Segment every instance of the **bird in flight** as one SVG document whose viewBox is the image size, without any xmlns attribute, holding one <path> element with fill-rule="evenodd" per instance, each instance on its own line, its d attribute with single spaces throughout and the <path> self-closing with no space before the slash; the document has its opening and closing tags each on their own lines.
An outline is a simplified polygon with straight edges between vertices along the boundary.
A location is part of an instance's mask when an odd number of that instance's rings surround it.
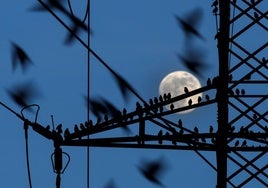
<svg viewBox="0 0 268 188">
<path fill-rule="evenodd" d="M 138 168 L 144 177 L 149 181 L 155 184 L 161 186 L 159 187 L 164 187 L 163 183 L 160 181 L 160 177 L 161 173 L 163 173 L 166 168 L 166 164 L 164 162 L 162 158 L 152 161 L 149 161 L 143 162 L 143 164 L 139 167 Z"/>
<path fill-rule="evenodd" d="M 11 56 L 13 71 L 15 71 L 15 70 L 19 64 L 20 66 L 24 72 L 25 71 L 28 69 L 28 68 L 31 63 L 32 65 L 32 62 L 30 58 L 26 52 L 17 44 L 13 42 L 11 42 L 12 46 L 11 50 L 12 56 Z"/>
<path fill-rule="evenodd" d="M 71 32 L 70 30 L 67 35 L 65 40 L 65 44 L 71 44 L 74 40 L 76 35 L 77 37 L 80 30 L 87 31 L 88 31 L 88 26 L 81 20 L 71 13 L 64 7 L 64 3 L 63 3 L 59 0 L 48 0 L 45 2 L 39 3 L 38 6 L 35 6 L 31 9 L 34 11 L 47 11 L 55 13 L 57 11 L 61 12 L 62 13 L 70 20 L 72 25 L 70 28 Z M 90 31 L 90 35 L 92 33 L 91 29 Z"/>
<path fill-rule="evenodd" d="M 186 49 L 185 55 L 183 55 L 177 54 L 178 57 L 186 68 L 187 68 L 191 71 L 198 76 L 203 77 L 204 77 L 202 74 L 204 70 L 206 70 L 209 66 L 204 61 L 205 52 L 203 50 L 196 48 L 188 48 L 190 49 Z"/>
<path fill-rule="evenodd" d="M 105 188 L 116 188 L 117 187 L 115 182 L 114 179 L 109 180 L 105 185 Z"/>
<path fill-rule="evenodd" d="M 32 99 L 38 96 L 39 95 L 35 85 L 31 82 L 27 82 L 19 85 L 14 86 L 13 89 L 7 89 L 7 92 L 9 96 L 15 103 L 21 107 L 25 107 L 25 106 L 29 105 L 31 99 Z"/>
<path fill-rule="evenodd" d="M 195 8 L 195 9 L 191 11 L 183 18 L 179 17 L 178 15 L 174 15 L 176 20 L 178 24 L 182 29 L 185 35 L 188 39 L 194 36 L 200 39 L 205 40 L 205 39 L 200 33 L 197 28 L 197 26 L 202 18 L 203 12 L 200 8 Z"/>
</svg>

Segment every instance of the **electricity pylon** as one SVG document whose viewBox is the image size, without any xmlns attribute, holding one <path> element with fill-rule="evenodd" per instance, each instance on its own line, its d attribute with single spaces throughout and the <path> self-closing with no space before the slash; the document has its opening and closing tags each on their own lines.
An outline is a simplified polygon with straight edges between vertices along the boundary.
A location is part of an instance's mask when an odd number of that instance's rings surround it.
<svg viewBox="0 0 268 188">
<path fill-rule="evenodd" d="M 219 0 L 214 13 L 219 22 L 216 38 L 218 42 L 219 68 L 219 74 L 202 88 L 174 97 L 167 95 L 156 97 L 148 102 L 137 102 L 135 111 L 129 112 L 125 110 L 113 114 L 111 119 L 106 117 L 96 123 L 89 121 L 76 125 L 73 132 L 65 130 L 63 135 L 61 128 L 51 131 L 36 122 L 31 122 L 18 115 L 23 121 L 41 135 L 54 141 L 54 167 L 57 174 L 57 187 L 60 187 L 60 175 L 64 169 L 62 165 L 62 153 L 61 146 L 74 146 L 137 148 L 186 150 L 215 152 L 217 161 L 215 166 L 200 155 L 217 173 L 217 188 L 236 187 L 245 187 L 254 181 L 254 187 L 268 187 L 268 164 L 263 158 L 267 157 L 268 131 L 267 107 L 268 61 L 268 38 L 261 38 L 256 35 L 266 36 L 268 29 L 267 25 L 268 15 L 267 11 L 260 8 L 264 0 L 249 1 L 245 0 L 238 1 L 234 0 Z M 213 104 L 217 104 L 217 127 L 207 127 L 208 132 L 200 133 L 196 127 L 192 130 L 185 127 L 181 119 L 176 122 L 168 120 L 165 116 L 194 108 L 199 108 Z M 184 100 L 196 94 L 215 90 L 215 96 L 207 96 L 203 100 L 190 103 L 186 106 L 177 108 L 172 105 L 176 101 Z M 102 133 L 121 128 L 126 129 L 130 127 L 137 132 L 132 136 L 122 136 L 102 137 Z M 155 125 L 153 132 L 147 128 L 147 123 Z M 257 36 L 252 39 L 247 36 Z M 166 110 L 164 106 L 171 106 Z"/>
</svg>

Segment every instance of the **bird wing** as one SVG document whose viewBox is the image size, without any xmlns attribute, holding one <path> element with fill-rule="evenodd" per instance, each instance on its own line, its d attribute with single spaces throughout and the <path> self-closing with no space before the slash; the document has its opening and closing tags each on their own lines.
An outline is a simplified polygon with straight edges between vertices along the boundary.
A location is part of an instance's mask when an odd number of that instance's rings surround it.
<svg viewBox="0 0 268 188">
<path fill-rule="evenodd" d="M 203 12 L 201 8 L 198 7 L 194 9 L 188 13 L 185 17 L 185 21 L 191 25 L 192 27 L 196 28 L 199 24 L 203 16 Z"/>
</svg>

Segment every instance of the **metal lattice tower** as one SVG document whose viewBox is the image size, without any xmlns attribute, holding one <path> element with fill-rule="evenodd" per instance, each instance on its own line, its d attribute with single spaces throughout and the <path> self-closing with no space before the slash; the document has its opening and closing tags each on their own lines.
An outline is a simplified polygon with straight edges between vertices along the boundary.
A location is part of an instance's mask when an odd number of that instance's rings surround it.
<svg viewBox="0 0 268 188">
<path fill-rule="evenodd" d="M 60 187 L 60 180 L 62 156 L 61 146 L 84 146 L 107 147 L 162 149 L 187 150 L 192 150 L 198 153 L 217 173 L 217 188 L 236 187 L 247 187 L 254 183 L 254 187 L 268 187 L 268 165 L 264 158 L 267 157 L 268 131 L 267 105 L 268 91 L 267 87 L 268 81 L 268 37 L 264 38 L 257 37 L 267 35 L 268 27 L 268 16 L 267 7 L 263 6 L 264 0 L 231 0 L 219 0 L 218 9 L 219 27 L 216 35 L 218 43 L 219 63 L 219 75 L 214 78 L 201 88 L 172 98 L 168 95 L 156 97 L 148 102 L 136 103 L 136 110 L 129 112 L 123 110 L 111 119 L 105 119 L 95 124 L 91 121 L 82 124 L 81 128 L 76 127 L 73 133 L 67 132 L 63 135 L 59 132 L 51 131 L 37 123 L 30 122 L 19 116 L 27 124 L 32 126 L 34 130 L 43 136 L 54 141 L 55 151 L 55 170 L 57 174 L 57 187 Z M 218 125 L 213 130 L 207 125 L 208 132 L 200 133 L 196 127 L 192 130 L 185 127 L 181 120 L 173 122 L 165 118 L 168 115 L 194 108 L 199 108 L 213 104 L 217 104 L 217 119 Z M 101 133 L 129 126 L 136 127 L 136 136 L 124 136 L 102 137 Z M 184 107 L 176 108 L 171 104 L 199 93 L 203 93 L 206 97 L 201 101 L 195 102 Z M 215 167 L 198 152 L 205 151 L 215 152 L 217 161 Z M 153 132 L 146 127 L 148 122 L 155 125 Z M 214 96 L 205 95 L 209 91 L 214 91 Z M 166 105 L 170 106 L 170 110 L 164 110 Z M 248 36 L 257 36 L 252 38 Z"/>
<path fill-rule="evenodd" d="M 233 169 L 228 169 L 227 180 L 232 187 L 245 187 L 254 184 L 254 187 L 268 187 L 267 181 L 268 177 L 267 163 L 264 158 L 267 157 L 267 135 L 268 131 L 267 126 L 268 118 L 267 102 L 268 92 L 267 86 L 268 80 L 268 60 L 267 56 L 268 50 L 268 38 L 257 37 L 259 35 L 267 36 L 268 26 L 268 18 L 267 9 L 262 5 L 263 1 L 250 1 L 243 0 L 236 3 L 231 3 L 231 8 L 238 11 L 230 21 L 230 27 L 233 23 L 234 27 L 233 33 L 230 39 L 230 45 L 231 47 L 229 51 L 230 59 L 229 75 L 231 76 L 228 82 L 229 98 L 228 102 L 229 116 L 228 127 L 232 130 L 227 138 L 227 142 L 230 152 L 227 154 L 228 164 Z M 248 35 L 257 36 L 249 39 Z"/>
</svg>

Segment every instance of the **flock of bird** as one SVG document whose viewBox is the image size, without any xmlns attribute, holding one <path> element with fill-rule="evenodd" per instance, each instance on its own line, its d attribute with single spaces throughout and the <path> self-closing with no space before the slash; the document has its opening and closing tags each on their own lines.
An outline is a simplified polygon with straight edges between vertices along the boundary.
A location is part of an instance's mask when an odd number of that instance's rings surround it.
<svg viewBox="0 0 268 188">
<path fill-rule="evenodd" d="M 178 54 L 177 53 L 178 57 L 185 67 L 191 71 L 195 74 L 200 77 L 203 77 L 202 72 L 208 68 L 208 66 L 204 61 L 204 52 L 201 48 L 193 46 L 194 43 L 192 41 L 197 38 L 203 41 L 205 41 L 205 37 L 198 31 L 198 25 L 201 19 L 202 19 L 203 13 L 202 9 L 198 8 L 195 8 L 186 15 L 183 18 L 177 15 L 175 15 L 175 20 L 176 18 L 177 23 L 182 30 L 184 34 L 185 38 L 185 44 L 186 42 L 184 55 Z"/>
<path fill-rule="evenodd" d="M 34 11 L 42 11 L 46 10 L 54 11 L 58 11 L 62 13 L 69 18 L 73 22 L 72 32 L 69 32 L 66 38 L 66 43 L 69 43 L 73 41 L 74 37 L 80 29 L 85 30 L 88 28 L 80 19 L 78 19 L 67 10 L 59 1 L 55 0 L 47 0 L 47 2 L 40 5 L 33 8 Z M 200 9 L 196 9 L 191 12 L 184 19 L 176 15 L 175 17 L 179 25 L 182 29 L 185 35 L 186 39 L 191 40 L 194 36 L 202 40 L 205 40 L 203 36 L 199 33 L 196 27 L 202 15 L 202 11 Z M 34 91 L 35 86 L 32 84 L 22 84 L 18 87 L 16 87 L 13 90 L 9 89 L 7 91 L 9 95 L 14 102 L 21 107 L 24 107 L 28 105 L 33 97 L 36 97 L 38 92 Z M 94 115 L 99 118 L 102 114 L 107 114 L 103 119 L 108 120 L 108 115 L 113 117 L 117 117 L 118 115 L 127 114 L 125 109 L 122 113 L 112 104 L 108 101 L 102 98 L 92 99 L 90 101 L 91 110 Z M 12 54 L 12 60 L 13 72 L 20 66 L 24 72 L 33 64 L 31 59 L 24 49 L 16 43 L 12 42 L 12 46 L 11 50 Z M 182 56 L 179 56 L 182 61 L 186 67 L 195 73 L 200 75 L 202 70 L 207 66 L 204 63 L 199 61 L 200 59 L 198 52 L 188 50 L 189 55 L 190 56 L 186 58 Z M 161 184 L 156 175 L 160 170 L 161 168 L 160 162 L 155 162 L 143 166 L 147 168 L 140 169 L 145 178 L 154 183 L 161 185 Z M 119 87 L 124 98 L 127 98 L 130 92 L 134 90 L 132 86 L 125 80 L 117 74 L 115 74 L 114 77 Z M 76 125 L 74 127 L 74 132 L 78 132 L 81 130 L 92 127 L 92 120 L 84 124 Z M 170 94 L 167 94 L 158 98 L 154 98 L 154 101 L 150 99 L 149 104 L 155 103 L 159 102 L 170 99 Z M 66 139 L 68 136 L 71 132 L 67 129 L 63 132 L 61 124 L 56 127 L 57 134 L 63 134 Z M 189 100 L 189 105 L 191 105 L 193 101 Z M 189 57 L 193 57 L 196 59 L 189 59 Z M 201 98 L 197 100 L 200 102 Z"/>
<path fill-rule="evenodd" d="M 183 18 L 175 14 L 175 19 L 185 35 L 185 39 L 189 44 L 195 38 L 205 41 L 205 37 L 198 31 L 197 26 L 200 21 L 203 13 L 201 9 L 197 8 L 190 12 Z M 70 44 L 74 39 L 74 35 L 77 35 L 80 30 L 88 31 L 88 27 L 85 23 L 73 15 L 57 0 L 47 0 L 47 2 L 39 6 L 34 7 L 33 10 L 37 11 L 52 10 L 60 11 L 62 13 L 70 19 L 72 24 L 72 32 L 69 32 L 64 43 Z M 128 114 L 125 108 L 122 112 L 106 99 L 100 98 L 90 99 L 90 102 L 86 96 L 85 98 L 86 102 L 89 102 L 91 107 L 91 111 L 99 120 L 103 115 L 106 122 L 109 118 L 123 117 Z M 21 84 L 12 88 L 16 89 L 7 89 L 7 93 L 14 102 L 21 107 L 24 107 L 30 104 L 32 98 L 37 97 L 38 93 L 35 85 L 31 81 L 31 83 Z M 205 64 L 202 59 L 202 52 L 190 45 L 187 45 L 191 47 L 186 49 L 186 57 L 178 54 L 179 58 L 185 66 L 187 68 L 197 75 L 202 76 L 203 70 L 207 69 L 208 65 Z M 165 168 L 165 163 L 161 160 L 147 162 L 139 166 L 138 168 L 142 175 L 149 181 L 164 188 L 164 186 L 161 180 L 161 174 Z M 12 63 L 13 70 L 14 72 L 19 66 L 25 73 L 29 67 L 33 65 L 33 61 L 32 60 L 23 48 L 14 42 L 12 42 L 11 45 Z M 134 89 L 127 81 L 117 74 L 113 74 L 124 98 L 128 98 L 128 96 Z M 170 93 L 149 100 L 149 105 L 154 105 L 171 99 Z M 91 120 L 82 124 L 74 126 L 74 132 L 79 132 L 82 130 L 90 129 L 94 126 Z M 70 133 L 69 129 L 62 130 L 62 126 L 61 124 L 56 127 L 57 134 L 63 134 L 64 138 L 68 140 Z M 236 89 L 234 93 L 232 90 L 229 91 L 230 95 L 245 95 L 245 89 Z M 218 10 L 218 0 L 214 0 L 212 4 L 214 14 L 217 14 Z M 110 181 L 105 188 L 115 188 L 115 181 Z M 164 143 L 161 138 L 163 134 L 161 129 L 158 134 L 160 144 Z M 180 119 L 177 124 L 181 128 L 179 134 L 183 133 L 182 123 Z M 193 134 L 198 134 L 199 130 L 196 126 L 193 131 Z M 209 126 L 209 132 L 212 133 L 214 132 L 213 126 Z M 236 147 L 240 145 L 239 140 L 237 140 L 234 145 Z M 247 145 L 246 140 L 244 140 L 241 145 L 243 147 Z M 213 84 L 213 82 L 208 78 L 207 85 Z M 189 106 L 193 104 L 191 98 L 188 102 Z M 141 105 L 137 105 L 137 110 L 142 109 Z M 170 104 L 170 110 L 174 109 L 174 105 Z M 163 107 L 159 106 L 159 112 L 163 111 Z M 185 93 L 189 92 L 186 86 L 184 89 Z M 263 63 L 267 63 L 267 59 L 262 59 Z M 203 100 L 199 97 L 197 102 L 199 103 Z M 230 127 L 230 131 L 234 132 L 234 127 Z M 210 100 L 208 95 L 205 95 L 206 100 Z M 255 4 L 255 0 L 251 0 L 251 4 Z M 128 128 L 124 127 L 126 131 L 130 131 Z M 156 108 L 154 112 L 155 114 L 158 110 Z M 240 128 L 240 132 L 243 132 L 244 130 Z M 253 15 L 257 18 L 258 18 L 258 15 Z"/>
</svg>

